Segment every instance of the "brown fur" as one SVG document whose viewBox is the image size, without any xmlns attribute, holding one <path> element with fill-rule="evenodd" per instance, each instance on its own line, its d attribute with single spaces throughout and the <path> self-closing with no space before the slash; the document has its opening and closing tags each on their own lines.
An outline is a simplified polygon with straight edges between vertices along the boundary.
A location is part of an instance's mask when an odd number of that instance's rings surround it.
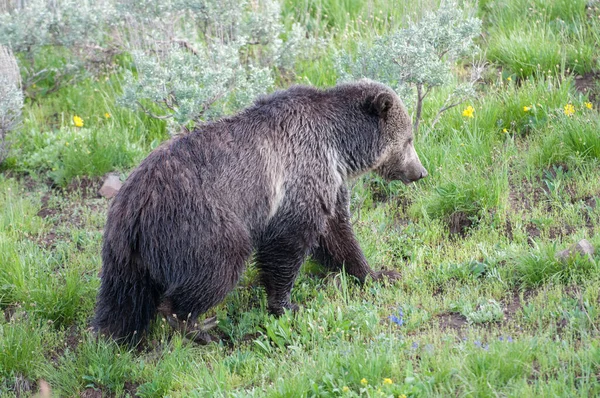
<svg viewBox="0 0 600 398">
<path fill-rule="evenodd" d="M 300 267 L 308 254 L 335 271 L 342 268 L 363 282 L 368 276 L 379 277 L 368 265 L 351 228 L 346 181 L 373 169 L 387 179 L 399 179 L 407 183 L 427 175 L 413 148 L 410 118 L 397 95 L 386 86 L 366 80 L 324 90 L 298 86 L 261 98 L 251 107 L 234 116 L 201 126 L 188 135 L 168 141 L 149 155 L 129 177 L 110 207 L 104 236 L 102 282 L 98 297 L 94 324 L 97 329 L 118 339 L 136 341 L 159 309 L 167 316 L 170 311 L 178 320 L 193 320 L 221 301 L 237 282 L 250 256 L 254 253 L 261 280 L 267 292 L 269 310 L 276 314 L 296 307 L 290 300 L 290 293 Z"/>
</svg>

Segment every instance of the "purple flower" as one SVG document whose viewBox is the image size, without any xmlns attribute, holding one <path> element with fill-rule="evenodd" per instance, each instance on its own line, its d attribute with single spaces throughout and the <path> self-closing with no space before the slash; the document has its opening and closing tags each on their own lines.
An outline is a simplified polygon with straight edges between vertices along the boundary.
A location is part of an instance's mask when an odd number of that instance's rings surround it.
<svg viewBox="0 0 600 398">
<path fill-rule="evenodd" d="M 475 346 L 476 346 L 485 350 L 489 350 L 489 344 L 482 344 L 482 342 L 478 340 L 474 341 Z"/>
<path fill-rule="evenodd" d="M 503 341 L 504 339 L 503 335 L 502 337 L 501 335 L 498 339 L 500 340 L 498 341 Z"/>
<path fill-rule="evenodd" d="M 389 316 L 389 319 L 393 322 L 397 324 L 398 326 L 402 326 L 404 324 L 403 315 L 404 317 L 403 311 L 401 307 L 399 307 L 398 314 L 398 316 L 393 315 Z"/>
<path fill-rule="evenodd" d="M 416 342 L 413 342 L 411 347 L 416 350 L 419 346 L 420 345 Z"/>
<path fill-rule="evenodd" d="M 513 340 L 511 336 L 508 336 L 507 339 L 508 342 L 511 343 L 513 342 Z"/>
</svg>

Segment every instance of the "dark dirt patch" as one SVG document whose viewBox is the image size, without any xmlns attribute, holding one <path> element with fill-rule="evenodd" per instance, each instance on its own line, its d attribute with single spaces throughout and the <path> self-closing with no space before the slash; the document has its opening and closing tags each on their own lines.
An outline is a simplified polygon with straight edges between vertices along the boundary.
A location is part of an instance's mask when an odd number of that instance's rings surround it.
<svg viewBox="0 0 600 398">
<path fill-rule="evenodd" d="M 512 222 L 508 219 L 507 218 L 505 225 L 505 234 L 510 241 L 512 241 L 514 237 L 513 232 L 513 227 Z"/>
<path fill-rule="evenodd" d="M 81 392 L 80 397 L 83 398 L 102 398 L 103 396 L 102 392 L 101 390 L 97 390 L 93 388 L 86 388 L 85 390 Z"/>
<path fill-rule="evenodd" d="M 102 177 L 81 177 L 75 179 L 67 185 L 63 190 L 71 194 L 75 193 L 79 193 L 83 199 L 94 198 L 100 197 L 98 192 L 102 185 L 104 178 Z"/>
<path fill-rule="evenodd" d="M 582 199 L 585 204 L 593 210 L 594 209 L 597 207 L 598 199 L 597 197 L 593 196 L 589 196 Z"/>
<path fill-rule="evenodd" d="M 536 205 L 546 200 L 548 192 L 544 188 L 541 178 L 537 177 L 533 183 L 524 179 L 518 183 L 510 183 L 509 203 L 512 210 L 517 213 L 525 211 L 528 212 Z"/>
<path fill-rule="evenodd" d="M 504 310 L 504 324 L 508 323 L 514 320 L 515 315 L 522 307 L 520 296 L 518 292 L 515 292 L 512 296 L 505 300 L 503 304 Z"/>
<path fill-rule="evenodd" d="M 5 321 L 7 322 L 11 322 L 11 321 L 20 307 L 20 304 L 10 304 L 5 307 L 4 312 Z"/>
<path fill-rule="evenodd" d="M 449 329 L 453 330 L 457 330 L 459 331 L 465 328 L 468 323 L 466 317 L 458 313 L 443 313 L 438 315 L 437 314 L 438 321 L 441 329 L 445 331 Z"/>
<path fill-rule="evenodd" d="M 473 225 L 474 223 L 471 217 L 467 214 L 459 211 L 452 214 L 449 218 L 448 222 L 449 230 L 452 235 L 458 235 L 463 238 L 467 235 L 469 230 Z"/>
<path fill-rule="evenodd" d="M 133 397 L 139 396 L 136 393 L 138 388 L 140 384 L 129 381 L 124 382 L 124 394 L 126 395 L 128 394 Z"/>
<path fill-rule="evenodd" d="M 549 238 L 553 240 L 555 240 L 559 238 L 563 238 L 563 237 L 572 235 L 575 230 L 576 229 L 572 226 L 568 225 L 563 225 L 565 226 L 560 226 L 550 227 L 549 232 Z"/>
<path fill-rule="evenodd" d="M 75 326 L 71 326 L 65 333 L 65 338 L 64 342 L 51 352 L 50 357 L 51 361 L 56 365 L 58 364 L 60 360 L 63 356 L 67 348 L 72 351 L 75 352 L 80 342 L 81 338 L 81 334 L 79 329 Z"/>
<path fill-rule="evenodd" d="M 599 85 L 600 77 L 600 73 L 593 72 L 589 72 L 582 76 L 577 76 L 574 81 L 576 90 L 584 94 L 587 94 L 591 102 L 593 102 L 597 104 L 600 99 L 600 83 Z"/>
</svg>

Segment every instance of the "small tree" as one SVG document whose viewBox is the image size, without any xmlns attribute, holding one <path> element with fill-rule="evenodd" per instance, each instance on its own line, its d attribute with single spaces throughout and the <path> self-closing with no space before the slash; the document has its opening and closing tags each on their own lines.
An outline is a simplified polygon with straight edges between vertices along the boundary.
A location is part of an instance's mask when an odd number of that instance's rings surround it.
<svg viewBox="0 0 600 398">
<path fill-rule="evenodd" d="M 338 58 L 338 67 L 342 80 L 353 79 L 360 77 L 367 77 L 382 81 L 394 87 L 404 99 L 410 99 L 416 92 L 416 99 L 414 115 L 414 130 L 416 135 L 420 124 L 423 102 L 434 88 L 448 84 L 452 79 L 452 68 L 458 59 L 475 51 L 474 38 L 480 34 L 481 21 L 474 17 L 466 15 L 456 2 L 444 1 L 435 13 L 427 12 L 420 21 L 409 23 L 407 27 L 378 38 L 372 45 L 360 44 L 356 58 L 344 53 Z M 457 86 L 440 109 L 434 121 L 435 125 L 442 112 L 458 105 L 475 92 L 474 85 L 481 75 L 481 69 L 476 67 L 473 74 L 468 82 Z"/>
</svg>

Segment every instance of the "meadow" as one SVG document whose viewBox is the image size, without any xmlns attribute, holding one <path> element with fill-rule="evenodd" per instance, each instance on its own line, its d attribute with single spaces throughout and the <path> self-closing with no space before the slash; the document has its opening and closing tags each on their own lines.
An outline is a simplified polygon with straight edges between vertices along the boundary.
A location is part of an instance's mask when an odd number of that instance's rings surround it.
<svg viewBox="0 0 600 398">
<path fill-rule="evenodd" d="M 485 68 L 474 97 L 443 113 L 433 128 L 432 123 L 449 92 L 443 86 L 433 90 L 424 105 L 422 123 L 414 144 L 430 176 L 415 184 L 387 183 L 372 174 L 352 182 L 353 226 L 371 267 L 395 269 L 403 275 L 397 283 L 368 281 L 363 287 L 346 274 L 329 275 L 308 259 L 292 291 L 293 301 L 301 304 L 300 311 L 274 318 L 266 311 L 266 298 L 251 263 L 237 288 L 206 317 L 217 315 L 218 327 L 212 332 L 217 342 L 201 346 L 188 341 L 157 317 L 145 346 L 132 349 L 95 336 L 89 329 L 98 288 L 103 225 L 110 200 L 97 195 L 105 174 L 116 171 L 123 179 L 159 143 L 169 138 L 167 122 L 119 105 L 125 70 L 132 67 L 128 54 L 116 56 L 110 69 L 56 87 L 47 79 L 26 87 L 22 123 L 9 135 L 10 151 L 0 170 L 0 396 L 15 397 L 37 395 L 41 379 L 50 386 L 53 396 L 228 397 L 514 397 L 600 397 L 600 21 L 600 3 L 593 0 L 484 0 L 463 4 L 482 20 L 482 32 L 476 40 Z M 294 21 L 307 28 L 312 36 L 327 39 L 310 57 L 295 64 L 293 70 L 275 77 L 275 89 L 297 83 L 327 88 L 339 80 L 334 58 L 339 51 L 356 52 L 358 42 L 370 43 L 377 37 L 437 8 L 439 1 L 281 0 L 281 15 L 287 29 Z M 555 254 L 585 238 L 596 248 L 596 255 L 558 259 Z M 469 73 L 469 59 L 453 64 L 456 80 Z M 53 63 L 58 56 L 50 50 L 39 62 Z"/>
</svg>

